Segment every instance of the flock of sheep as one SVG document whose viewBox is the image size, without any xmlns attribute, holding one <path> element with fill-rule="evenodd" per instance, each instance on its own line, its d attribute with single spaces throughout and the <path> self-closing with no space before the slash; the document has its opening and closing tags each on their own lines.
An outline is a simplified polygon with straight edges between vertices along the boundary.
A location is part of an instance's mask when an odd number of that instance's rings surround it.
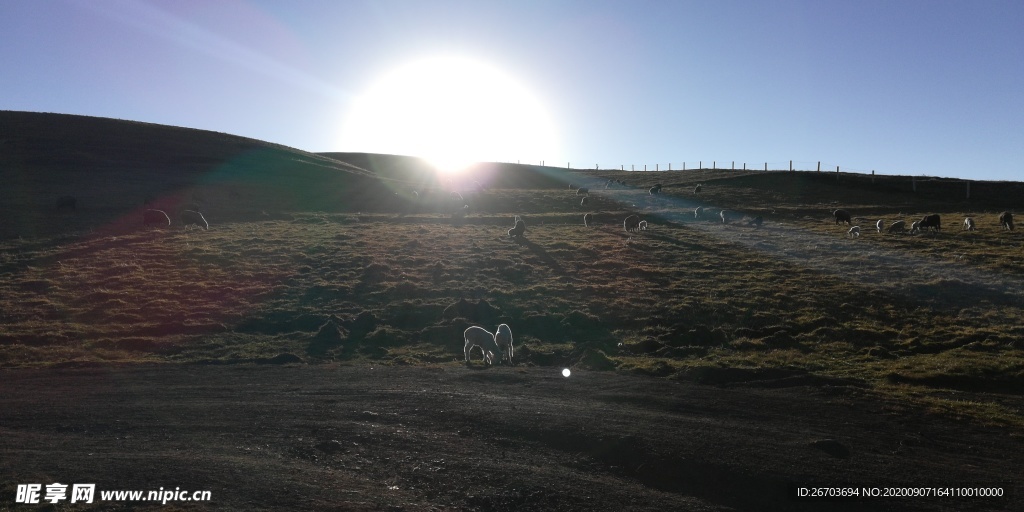
<svg viewBox="0 0 1024 512">
<path fill-rule="evenodd" d="M 909 234 L 917 234 L 923 231 L 931 231 L 937 233 L 941 231 L 941 217 L 937 214 L 931 214 L 923 217 L 919 220 L 912 222 L 909 230 Z M 846 236 L 854 238 L 859 237 L 861 233 L 861 227 L 853 224 L 853 218 L 849 212 L 841 209 L 833 210 L 833 215 L 836 225 L 845 222 L 849 227 Z M 884 220 L 878 219 L 875 225 L 877 232 L 882 233 L 884 229 L 887 233 L 902 233 L 907 232 L 906 221 L 902 220 L 894 221 L 886 228 Z M 1014 231 L 1013 212 L 1005 211 L 998 216 L 998 221 L 1003 230 Z M 976 227 L 976 223 L 973 217 L 966 217 L 963 222 L 963 230 L 974 231 Z"/>
</svg>

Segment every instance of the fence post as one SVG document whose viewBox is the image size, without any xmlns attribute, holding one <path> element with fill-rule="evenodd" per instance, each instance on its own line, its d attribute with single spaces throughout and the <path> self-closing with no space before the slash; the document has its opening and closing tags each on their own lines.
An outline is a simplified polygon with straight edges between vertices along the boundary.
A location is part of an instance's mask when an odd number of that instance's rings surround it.
<svg viewBox="0 0 1024 512">
<path fill-rule="evenodd" d="M 686 169 L 686 165 L 685 160 L 683 163 L 682 170 L 685 171 Z"/>
<path fill-rule="evenodd" d="M 817 166 L 817 172 L 821 173 L 820 172 L 820 169 L 821 163 L 822 162 L 818 161 Z"/>
<path fill-rule="evenodd" d="M 647 169 L 647 164 L 644 164 L 644 170 L 646 173 Z"/>
<path fill-rule="evenodd" d="M 699 161 L 699 165 L 698 170 L 703 168 L 702 165 L 702 161 Z"/>
<path fill-rule="evenodd" d="M 789 168 L 790 172 L 793 172 L 793 162 L 791 159 L 789 162 Z"/>
<path fill-rule="evenodd" d="M 717 168 L 717 163 L 718 162 L 714 161 L 713 162 L 712 170 L 716 170 Z"/>
<path fill-rule="evenodd" d="M 765 163 L 764 169 L 767 173 L 768 169 L 768 165 L 766 161 Z"/>
<path fill-rule="evenodd" d="M 623 171 L 624 171 L 624 164 L 621 164 L 620 166 L 620 170 Z"/>
<path fill-rule="evenodd" d="M 656 171 L 659 171 L 659 168 L 660 164 L 656 164 Z"/>
<path fill-rule="evenodd" d="M 872 170 L 872 176 L 871 180 L 872 184 L 875 184 L 875 170 Z"/>
<path fill-rule="evenodd" d="M 746 163 L 744 163 L 743 165 L 743 169 L 745 172 L 746 168 Z"/>
<path fill-rule="evenodd" d="M 916 192 L 916 177 L 914 176 L 912 176 L 912 191 L 915 192 Z"/>
</svg>

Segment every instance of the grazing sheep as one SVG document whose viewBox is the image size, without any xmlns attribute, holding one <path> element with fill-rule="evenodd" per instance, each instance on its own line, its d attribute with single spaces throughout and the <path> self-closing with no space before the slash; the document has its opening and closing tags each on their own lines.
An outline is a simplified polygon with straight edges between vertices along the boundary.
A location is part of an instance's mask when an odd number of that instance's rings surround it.
<svg viewBox="0 0 1024 512">
<path fill-rule="evenodd" d="M 512 334 L 510 328 L 507 324 L 500 324 L 494 336 L 494 341 L 496 345 L 502 352 L 502 360 L 507 360 L 509 364 L 513 364 L 513 359 L 514 351 Z"/>
<path fill-rule="evenodd" d="M 624 228 L 626 232 L 633 232 L 639 230 L 639 224 L 640 220 L 637 215 L 628 215 L 624 220 Z"/>
<path fill-rule="evenodd" d="M 583 216 L 584 224 L 586 227 L 590 227 L 593 222 L 593 214 L 589 213 L 588 213 Z"/>
<path fill-rule="evenodd" d="M 700 219 L 704 214 L 704 208 L 702 207 L 696 207 L 694 211 L 695 220 L 696 219 Z"/>
<path fill-rule="evenodd" d="M 841 222 L 844 222 L 848 225 L 852 225 L 852 218 L 850 213 L 842 209 L 838 209 L 833 212 L 836 226 Z"/>
<path fill-rule="evenodd" d="M 700 184 L 696 185 L 693 192 L 695 196 L 696 195 L 700 193 L 702 189 L 702 185 Z"/>
<path fill-rule="evenodd" d="M 657 195 L 660 191 L 660 189 L 656 187 L 651 187 L 649 190 L 649 194 L 652 195 Z"/>
<path fill-rule="evenodd" d="M 912 234 L 916 234 L 920 233 L 920 221 L 915 221 L 911 224 L 910 233 Z"/>
<path fill-rule="evenodd" d="M 888 228 L 888 233 L 893 233 L 897 231 L 903 233 L 906 229 L 904 220 L 900 220 L 892 223 Z"/>
<path fill-rule="evenodd" d="M 576 191 L 576 195 L 585 195 L 583 194 L 589 195 L 589 189 L 585 187 L 579 187 Z"/>
<path fill-rule="evenodd" d="M 589 197 L 586 197 L 586 196 L 581 199 L 580 206 L 585 206 L 587 205 L 589 201 Z"/>
<path fill-rule="evenodd" d="M 858 226 L 852 226 L 848 231 L 847 236 L 850 237 L 859 237 L 860 235 L 860 227 Z"/>
<path fill-rule="evenodd" d="M 171 225 L 171 219 L 164 211 L 152 209 L 148 209 L 144 211 L 143 220 L 143 225 L 146 226 L 152 225 L 169 226 Z"/>
<path fill-rule="evenodd" d="M 182 225 L 187 228 L 193 225 L 203 227 L 204 230 L 209 228 L 208 223 L 200 212 L 191 210 L 183 210 L 180 216 Z"/>
<path fill-rule="evenodd" d="M 881 219 L 877 221 L 876 226 L 877 232 L 880 233 L 882 232 L 884 225 L 882 220 Z"/>
<path fill-rule="evenodd" d="M 940 215 L 936 214 L 932 214 L 923 217 L 918 223 L 918 228 L 923 229 L 927 228 L 936 232 L 939 232 L 941 228 L 941 222 Z"/>
<path fill-rule="evenodd" d="M 497 359 L 498 363 L 505 356 L 500 350 L 495 340 L 495 335 L 479 326 L 471 326 L 465 330 L 464 335 L 465 343 L 464 347 L 465 361 L 470 363 L 470 353 L 473 347 L 479 347 L 483 353 L 483 360 L 487 365 L 494 365 Z M 501 357 L 496 359 L 500 355 Z"/>
<path fill-rule="evenodd" d="M 732 216 L 732 213 L 727 210 L 721 210 L 719 215 L 721 219 L 723 224 L 728 224 L 728 222 Z"/>
<path fill-rule="evenodd" d="M 641 220 L 638 225 L 638 229 L 641 230 L 647 230 L 648 226 L 648 224 L 646 220 Z"/>
<path fill-rule="evenodd" d="M 77 201 L 75 197 L 71 196 L 62 196 L 57 199 L 56 205 L 57 211 L 62 211 L 66 210 L 75 211 Z"/>
<path fill-rule="evenodd" d="M 523 236 L 525 232 L 525 225 L 524 221 L 518 218 L 518 215 L 514 227 L 508 231 L 508 236 L 511 238 L 518 238 Z"/>
<path fill-rule="evenodd" d="M 759 215 L 752 219 L 753 220 L 748 221 L 748 226 L 753 226 L 757 228 L 761 227 L 763 223 L 763 217 Z"/>
<path fill-rule="evenodd" d="M 964 220 L 964 227 L 963 229 L 970 231 L 974 231 L 975 229 L 975 223 L 974 219 L 970 217 L 966 217 Z"/>
<path fill-rule="evenodd" d="M 1012 231 L 1014 230 L 1013 215 L 1010 211 L 1005 211 L 1000 214 L 999 219 L 1000 224 L 1005 230 Z"/>
</svg>

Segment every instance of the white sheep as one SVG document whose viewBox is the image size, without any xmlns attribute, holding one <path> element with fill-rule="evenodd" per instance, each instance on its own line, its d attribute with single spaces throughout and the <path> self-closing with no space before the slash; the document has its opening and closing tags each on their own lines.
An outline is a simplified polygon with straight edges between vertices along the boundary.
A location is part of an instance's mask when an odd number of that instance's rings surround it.
<svg viewBox="0 0 1024 512">
<path fill-rule="evenodd" d="M 512 334 L 510 328 L 507 324 L 500 324 L 494 336 L 494 342 L 502 351 L 502 359 L 508 361 L 511 365 L 513 362 L 514 351 Z"/>
<path fill-rule="evenodd" d="M 638 227 L 639 230 L 647 230 L 648 226 L 647 220 L 643 220 L 639 222 Z"/>
<path fill-rule="evenodd" d="M 513 228 L 507 231 L 510 238 L 515 238 L 522 237 L 525 232 L 526 227 L 524 221 L 517 216 L 516 217 L 515 224 Z"/>
<path fill-rule="evenodd" d="M 636 215 L 628 215 L 624 220 L 624 228 L 626 232 L 630 232 L 637 231 L 639 227 L 640 218 Z"/>
<path fill-rule="evenodd" d="M 148 209 L 143 212 L 143 225 L 146 226 L 153 224 L 160 226 L 170 226 L 171 222 L 170 218 L 164 211 L 152 209 Z"/>
<path fill-rule="evenodd" d="M 882 221 L 881 219 L 877 221 L 876 226 L 877 232 L 880 233 L 882 232 L 884 226 L 883 219 Z"/>
<path fill-rule="evenodd" d="M 464 334 L 465 344 L 464 350 L 466 363 L 470 362 L 470 353 L 473 347 L 480 347 L 483 354 L 483 359 L 486 364 L 493 365 L 496 361 L 500 362 L 504 355 L 500 350 L 495 341 L 495 335 L 479 326 L 471 326 L 465 330 Z"/>
<path fill-rule="evenodd" d="M 858 226 L 852 226 L 848 231 L 847 235 L 850 237 L 859 237 L 860 235 L 860 227 Z"/>
<path fill-rule="evenodd" d="M 209 228 L 208 222 L 206 220 L 200 212 L 191 210 L 183 210 L 180 215 L 181 223 L 187 228 L 193 225 L 203 227 L 204 230 Z"/>
<path fill-rule="evenodd" d="M 911 226 L 910 233 L 912 234 L 916 234 L 920 233 L 920 221 L 914 221 Z"/>
<path fill-rule="evenodd" d="M 966 217 L 964 220 L 964 229 L 970 231 L 974 231 L 975 229 L 975 223 L 974 219 L 970 217 Z"/>
</svg>

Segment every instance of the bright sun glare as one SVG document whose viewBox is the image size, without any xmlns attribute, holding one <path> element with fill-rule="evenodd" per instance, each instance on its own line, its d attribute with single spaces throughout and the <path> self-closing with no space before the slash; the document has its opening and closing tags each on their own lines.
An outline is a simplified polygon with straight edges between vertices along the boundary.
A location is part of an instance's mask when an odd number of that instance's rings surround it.
<svg viewBox="0 0 1024 512">
<path fill-rule="evenodd" d="M 416 61 L 399 67 L 386 74 L 355 100 L 342 132 L 342 142 L 347 151 L 410 155 L 424 158 L 442 172 L 455 172 L 477 161 L 513 161 L 533 162 L 557 157 L 557 142 L 553 124 L 545 108 L 529 91 L 511 76 L 492 66 L 467 58 L 440 57 Z"/>
</svg>

